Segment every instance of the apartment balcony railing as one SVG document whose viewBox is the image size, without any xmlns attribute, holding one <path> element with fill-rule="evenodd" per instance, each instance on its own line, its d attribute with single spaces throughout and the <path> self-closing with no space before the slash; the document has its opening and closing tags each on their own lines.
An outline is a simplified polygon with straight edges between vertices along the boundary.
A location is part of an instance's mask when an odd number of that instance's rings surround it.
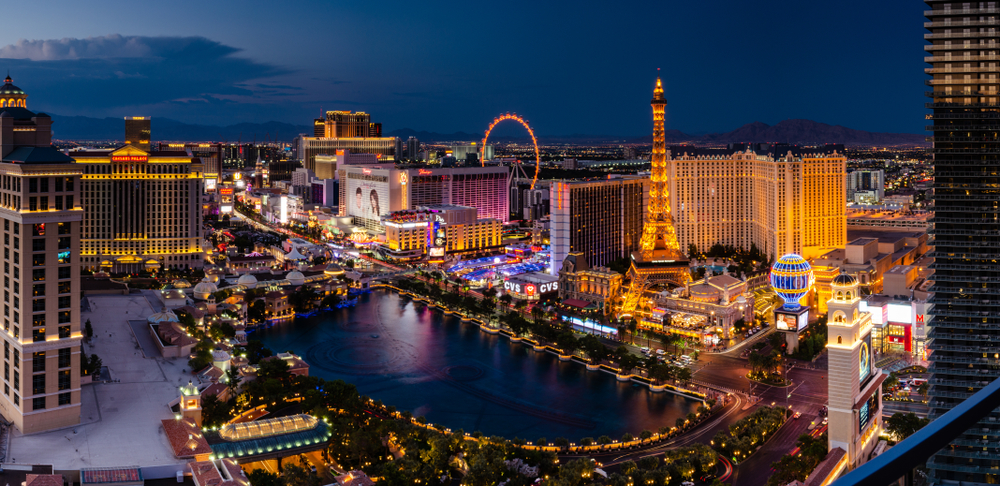
<svg viewBox="0 0 1000 486">
<path fill-rule="evenodd" d="M 996 14 L 1000 13 L 1000 8 L 967 8 L 957 9 L 954 8 L 950 9 L 936 9 L 924 11 L 924 17 L 935 17 L 947 15 L 981 15 Z"/>
<path fill-rule="evenodd" d="M 947 39 L 976 38 L 982 38 L 997 37 L 999 34 L 995 31 L 989 32 L 991 31 L 981 32 L 978 31 L 974 32 L 962 32 L 940 33 L 928 33 L 924 34 L 924 40 Z"/>
<path fill-rule="evenodd" d="M 960 44 L 931 44 L 923 46 L 925 51 L 954 51 L 977 50 L 996 50 L 1000 44 L 994 43 L 980 43 L 964 42 Z"/>
<path fill-rule="evenodd" d="M 953 408 L 911 436 L 865 464 L 848 473 L 834 482 L 832 486 L 853 486 L 890 484 L 904 477 L 912 484 L 912 473 L 914 465 L 921 464 L 978 423 L 1000 405 L 1000 380 L 995 380 L 981 390 L 962 402 L 955 404 Z M 956 466 L 972 468 L 965 472 L 988 473 L 982 469 L 989 469 L 991 474 L 996 470 L 974 466 Z M 939 467 L 939 462 L 929 461 L 930 467 Z M 943 470 L 954 465 L 940 465 Z"/>
<path fill-rule="evenodd" d="M 956 56 L 928 56 L 924 57 L 924 61 L 928 63 L 941 62 L 975 61 L 984 61 L 1000 59 L 1000 55 L 996 54 L 972 55 L 958 57 Z"/>
<path fill-rule="evenodd" d="M 972 26 L 1000 26 L 1000 19 L 995 19 L 993 20 L 974 20 L 962 21 L 962 20 L 951 22 L 942 21 L 934 22 L 924 22 L 924 28 L 948 28 Z"/>
</svg>

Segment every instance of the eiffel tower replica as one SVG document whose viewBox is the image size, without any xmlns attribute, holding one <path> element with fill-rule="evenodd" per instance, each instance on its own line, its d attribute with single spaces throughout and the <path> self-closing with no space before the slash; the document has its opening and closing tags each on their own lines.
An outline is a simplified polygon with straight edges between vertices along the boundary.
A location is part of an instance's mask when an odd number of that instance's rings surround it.
<svg viewBox="0 0 1000 486">
<path fill-rule="evenodd" d="M 621 295 L 617 317 L 634 316 L 645 292 L 654 286 L 668 284 L 683 285 L 690 280 L 689 260 L 680 249 L 671 214 L 667 176 L 664 119 L 667 102 L 664 97 L 661 79 L 657 78 L 652 102 L 654 125 L 651 161 L 651 182 L 648 205 L 639 250 L 631 253 L 631 265 L 628 275 L 630 282 Z"/>
</svg>

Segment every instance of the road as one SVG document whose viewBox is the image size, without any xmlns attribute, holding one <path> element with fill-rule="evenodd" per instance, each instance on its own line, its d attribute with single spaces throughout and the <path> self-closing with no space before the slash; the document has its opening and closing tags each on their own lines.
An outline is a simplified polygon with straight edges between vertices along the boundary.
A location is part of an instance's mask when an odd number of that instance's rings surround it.
<svg viewBox="0 0 1000 486">
<path fill-rule="evenodd" d="M 757 407 L 770 405 L 790 408 L 794 412 L 802 412 L 800 419 L 791 419 L 753 455 L 735 468 L 730 478 L 731 484 L 753 486 L 761 484 L 761 479 L 771 475 L 771 465 L 793 449 L 795 441 L 807 428 L 812 421 L 820 422 L 819 412 L 827 403 L 827 377 L 825 356 L 813 363 L 805 363 L 792 366 L 785 372 L 791 383 L 789 387 L 775 387 L 752 382 L 744 376 L 749 372 L 747 360 L 739 357 L 740 352 L 747 343 L 763 338 L 766 332 L 755 336 L 724 353 L 701 353 L 699 360 L 691 366 L 694 380 L 734 391 L 738 401 L 726 409 L 722 414 L 681 437 L 661 444 L 633 451 L 616 451 L 590 455 L 612 473 L 623 462 L 653 455 L 662 455 L 663 451 L 697 442 L 708 444 L 719 431 L 727 430 L 729 426 L 752 413 Z M 888 401 L 885 409 L 919 411 L 921 404 Z M 377 260 L 369 259 L 373 263 L 398 271 L 402 269 Z M 752 406 L 746 407 L 749 395 L 760 399 Z M 477 298 L 483 298 L 478 292 L 469 292 Z"/>
</svg>

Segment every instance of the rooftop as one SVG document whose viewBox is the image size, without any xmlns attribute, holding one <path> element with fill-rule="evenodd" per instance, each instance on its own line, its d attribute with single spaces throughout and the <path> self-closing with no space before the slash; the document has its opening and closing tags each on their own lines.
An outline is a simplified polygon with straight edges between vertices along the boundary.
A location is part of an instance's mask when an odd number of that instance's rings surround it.
<svg viewBox="0 0 1000 486">
<path fill-rule="evenodd" d="M 185 463 L 176 458 L 163 435 L 160 421 L 175 417 L 168 404 L 179 398 L 178 387 L 187 383 L 192 377 L 185 358 L 144 357 L 127 320 L 141 320 L 144 330 L 147 317 L 164 306 L 158 299 L 159 292 L 145 290 L 141 293 L 126 295 L 101 295 L 84 297 L 88 310 L 81 312 L 80 322 L 91 320 L 94 328 L 94 338 L 82 348 L 88 354 L 98 354 L 109 369 L 111 377 L 118 381 L 85 386 L 81 393 L 81 423 L 76 426 L 26 436 L 12 429 L 8 456 L 23 460 L 41 457 L 61 471 L 97 467 L 121 467 L 124 458 L 128 458 L 124 465 L 173 465 Z M 11 486 L 19 485 L 24 480 L 10 481 Z"/>
</svg>

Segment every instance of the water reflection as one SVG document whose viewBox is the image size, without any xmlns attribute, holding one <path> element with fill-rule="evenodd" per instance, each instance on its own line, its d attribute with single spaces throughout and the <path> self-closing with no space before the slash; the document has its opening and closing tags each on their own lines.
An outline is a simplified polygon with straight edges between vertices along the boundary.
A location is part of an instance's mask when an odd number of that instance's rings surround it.
<svg viewBox="0 0 1000 486">
<path fill-rule="evenodd" d="M 253 332 L 250 338 L 259 339 L 276 352 L 291 351 L 304 357 L 311 364 L 310 374 L 327 379 L 342 379 L 356 385 L 361 393 L 446 427 L 526 439 L 566 437 L 572 440 L 603 435 L 617 438 L 626 432 L 636 434 L 644 429 L 655 430 L 661 426 L 673 426 L 677 418 L 695 410 L 699 403 L 670 393 L 651 393 L 645 386 L 618 382 L 612 375 L 601 372 L 587 372 L 581 364 L 560 361 L 552 354 L 534 352 L 529 346 L 509 342 L 508 338 L 484 333 L 452 316 L 390 293 L 380 292 L 361 298 L 356 308 L 339 310 Z"/>
</svg>

